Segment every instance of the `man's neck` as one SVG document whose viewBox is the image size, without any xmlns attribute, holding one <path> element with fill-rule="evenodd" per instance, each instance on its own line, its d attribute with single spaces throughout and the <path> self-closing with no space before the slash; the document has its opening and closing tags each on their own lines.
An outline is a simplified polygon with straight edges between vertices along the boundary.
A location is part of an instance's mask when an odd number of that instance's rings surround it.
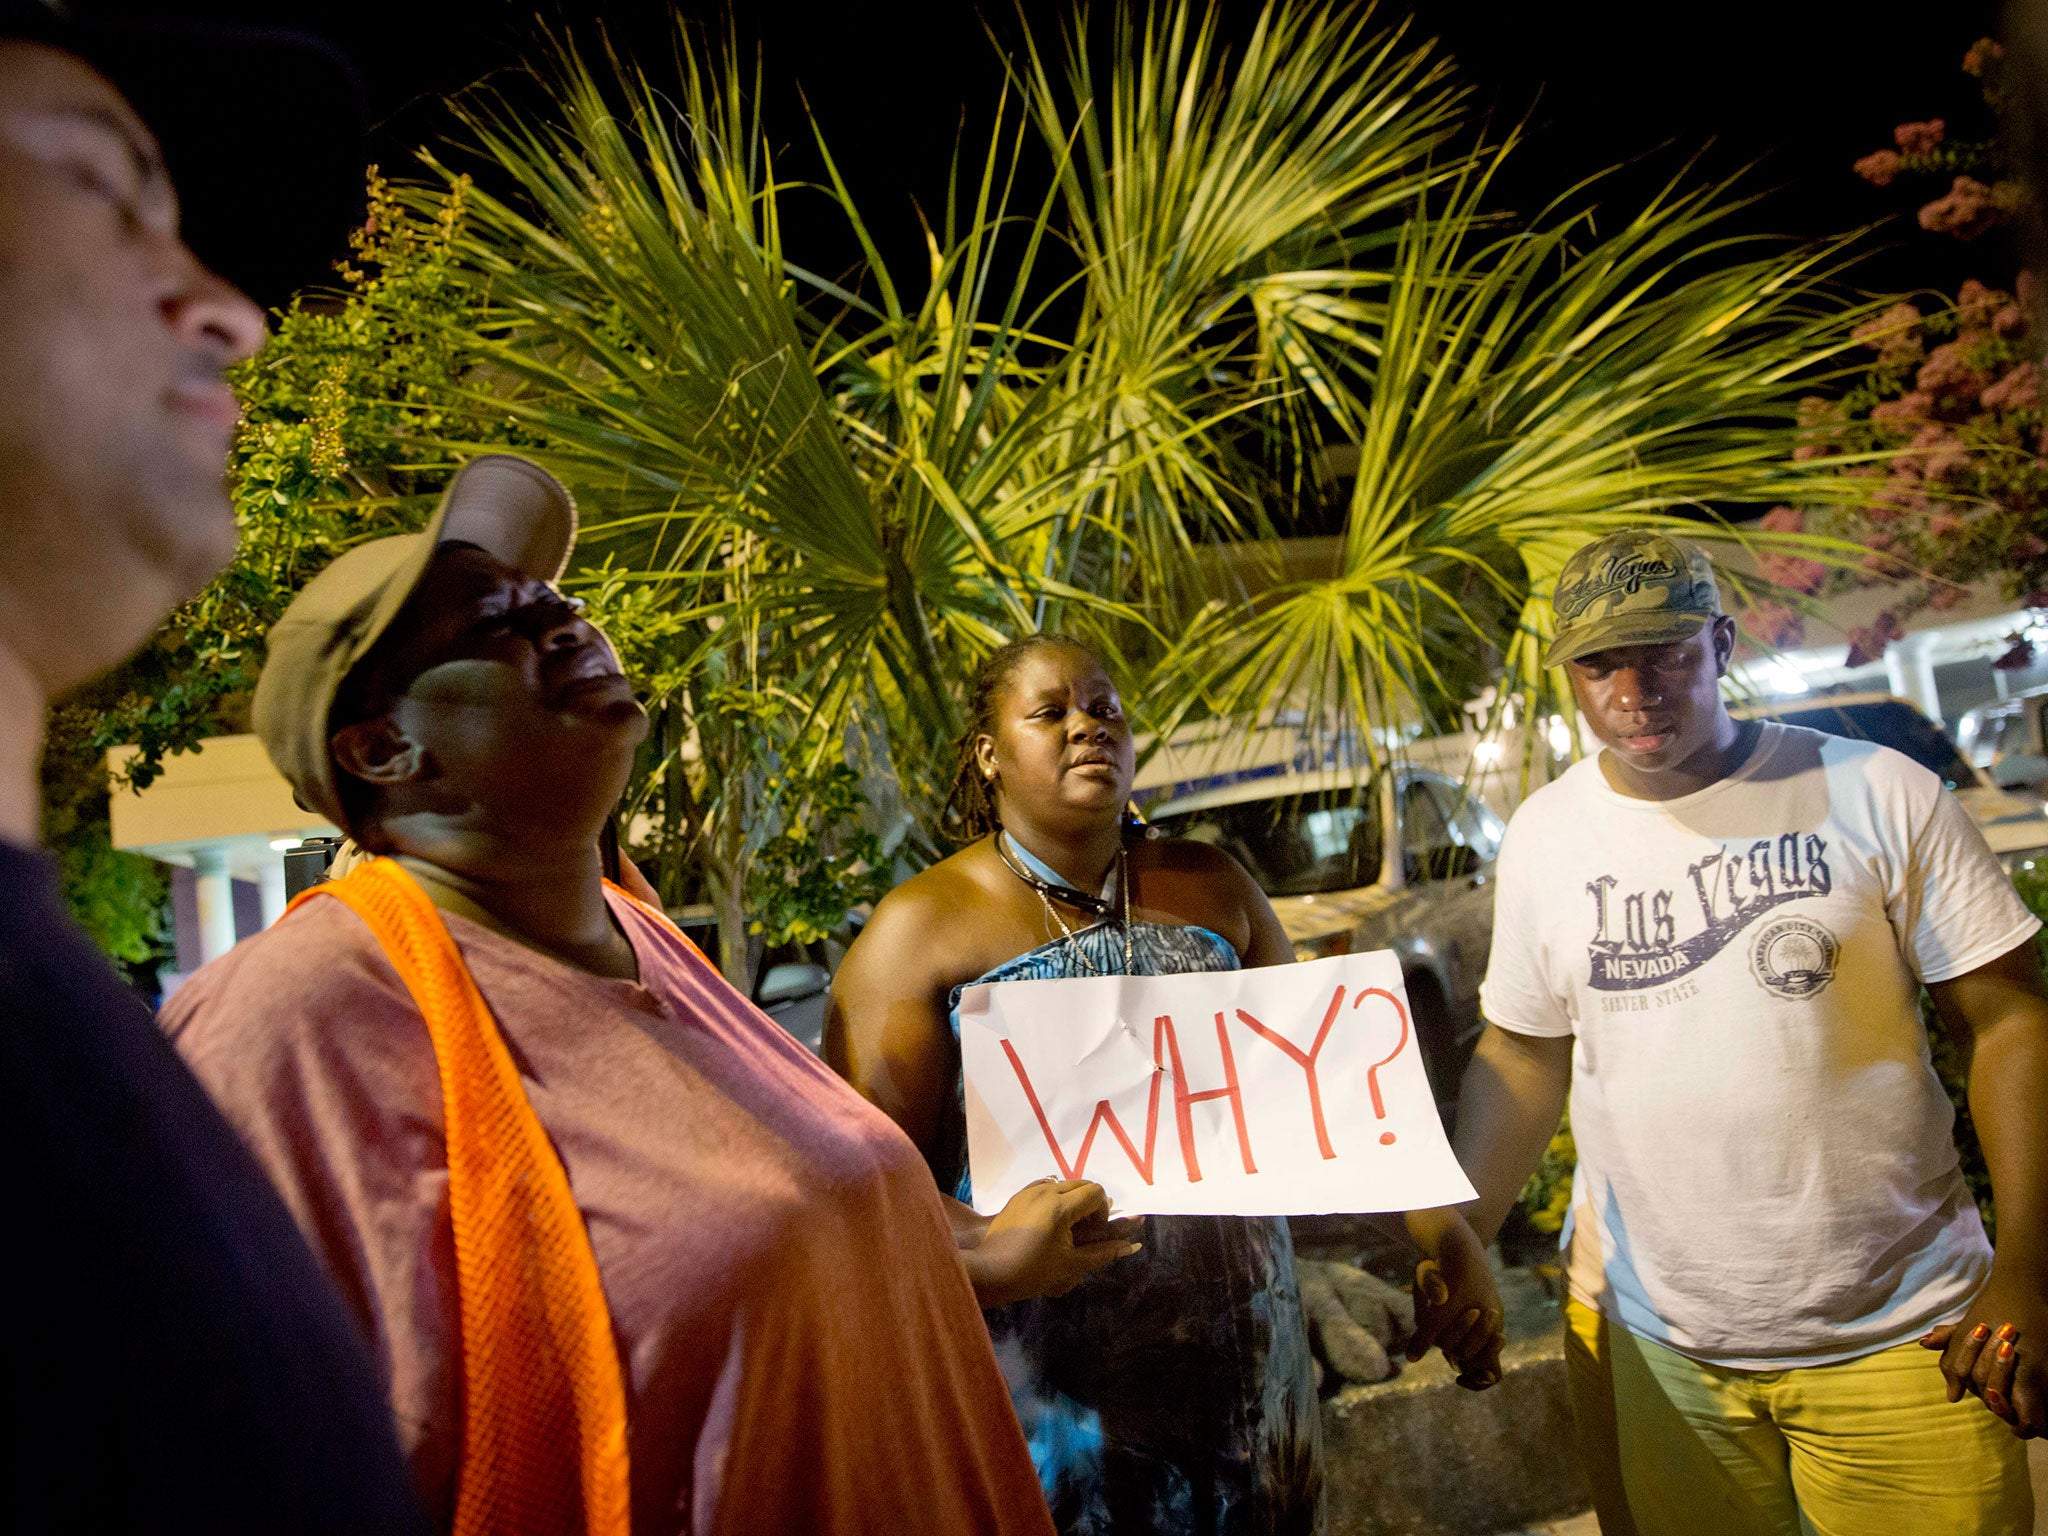
<svg viewBox="0 0 2048 1536">
<path fill-rule="evenodd" d="M 44 688 L 11 648 L 0 641 L 0 839 L 25 847 L 38 844 L 40 836 L 40 768 L 48 700 Z"/>
<path fill-rule="evenodd" d="M 1712 786 L 1739 770 L 1755 749 L 1763 730 L 1763 722 L 1756 720 L 1736 721 L 1724 713 L 1714 739 L 1681 763 L 1652 774 L 1633 769 L 1615 751 L 1603 750 L 1598 761 L 1607 783 L 1619 793 L 1634 798 L 1655 801 L 1674 801 Z"/>
</svg>

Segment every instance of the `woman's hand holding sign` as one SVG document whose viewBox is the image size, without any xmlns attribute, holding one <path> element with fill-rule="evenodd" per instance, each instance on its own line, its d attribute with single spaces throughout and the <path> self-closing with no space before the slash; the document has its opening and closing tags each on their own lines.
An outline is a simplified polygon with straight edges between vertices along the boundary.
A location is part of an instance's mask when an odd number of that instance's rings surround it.
<svg viewBox="0 0 2048 1536">
<path fill-rule="evenodd" d="M 1065 1295 L 1096 1269 L 1140 1251 L 1142 1245 L 1133 1239 L 1143 1218 L 1109 1219 L 1109 1200 L 1101 1186 L 1090 1181 L 1043 1179 L 1022 1188 L 984 1225 L 979 1241 L 964 1249 L 963 1257 L 978 1300 L 985 1309 L 1032 1297 Z"/>
</svg>

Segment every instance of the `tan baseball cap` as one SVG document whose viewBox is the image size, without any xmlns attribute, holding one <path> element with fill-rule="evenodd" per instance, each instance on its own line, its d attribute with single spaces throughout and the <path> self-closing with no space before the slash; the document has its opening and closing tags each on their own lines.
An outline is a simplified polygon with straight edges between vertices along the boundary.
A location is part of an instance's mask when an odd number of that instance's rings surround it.
<svg viewBox="0 0 2048 1536">
<path fill-rule="evenodd" d="M 1555 635 L 1544 655 L 1543 664 L 1551 668 L 1598 651 L 1618 646 L 1660 644 L 1689 639 L 1722 612 L 1712 561 L 1703 551 L 1687 543 L 1650 530 L 1624 530 L 1589 543 L 1569 558 L 1554 585 Z"/>
<path fill-rule="evenodd" d="M 556 478 L 529 459 L 493 453 L 471 460 L 456 473 L 423 532 L 376 539 L 345 552 L 306 584 L 269 632 L 267 658 L 254 693 L 253 724 L 275 766 L 290 783 L 300 804 L 349 831 L 329 744 L 328 722 L 333 702 L 346 677 L 393 621 L 421 579 L 437 546 L 450 542 L 470 542 L 530 577 L 553 582 L 561 575 L 575 538 L 578 518 L 572 496 Z"/>
</svg>

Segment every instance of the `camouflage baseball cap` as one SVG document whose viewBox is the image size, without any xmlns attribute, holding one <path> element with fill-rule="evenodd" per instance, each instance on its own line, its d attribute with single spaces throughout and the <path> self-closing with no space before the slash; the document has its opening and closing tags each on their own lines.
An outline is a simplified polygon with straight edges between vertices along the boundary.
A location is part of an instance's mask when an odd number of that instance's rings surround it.
<svg viewBox="0 0 2048 1536">
<path fill-rule="evenodd" d="M 1583 547 L 1566 562 L 1554 587 L 1555 636 L 1544 654 L 1544 666 L 1556 666 L 1603 649 L 1620 646 L 1661 644 L 1690 638 L 1722 612 L 1712 563 L 1703 550 L 1647 529 L 1610 534 Z"/>
</svg>

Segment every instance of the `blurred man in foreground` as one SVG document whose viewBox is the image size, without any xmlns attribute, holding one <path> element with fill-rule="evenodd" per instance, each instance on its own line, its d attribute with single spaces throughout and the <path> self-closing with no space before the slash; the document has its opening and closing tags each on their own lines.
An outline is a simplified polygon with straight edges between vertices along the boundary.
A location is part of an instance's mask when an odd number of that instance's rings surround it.
<svg viewBox="0 0 2048 1536">
<path fill-rule="evenodd" d="M 368 1356 L 280 1202 L 137 1001 L 66 916 L 52 868 L 36 850 L 41 726 L 48 700 L 118 661 L 231 557 L 236 536 L 222 477 L 238 410 L 222 374 L 261 342 L 261 313 L 196 261 L 180 238 L 177 202 L 153 134 L 89 58 L 120 41 L 62 26 L 41 6 L 0 0 L 0 889 L 0 1138 L 10 1183 L 10 1337 L 5 1353 L 7 1463 L 0 1481 L 0 1527 L 25 1530 L 387 1533 L 417 1528 L 407 1482 Z"/>
<path fill-rule="evenodd" d="M 1456 1148 L 1480 1194 L 1472 1225 L 1494 1232 L 1569 1105 L 1579 1159 L 1566 1235 L 1567 1359 L 1581 1447 L 1605 1536 L 1886 1536 L 1893 1532 L 2026 1536 L 2033 1519 L 2022 1438 L 2048 1428 L 2048 1014 L 2029 914 L 1967 815 L 1935 776 L 1892 749 L 1777 723 L 1733 720 L 1719 695 L 1735 639 L 1704 554 L 1647 530 L 1598 539 L 1568 561 L 1556 584 L 1557 634 L 1545 662 L 1562 667 L 1603 750 L 1530 798 L 1512 819 L 1500 857 L 1495 942 L 1482 1000 L 1489 1026 L 1463 1087 Z M 1971 1067 L 1970 1102 L 1999 1199 L 1996 1260 L 1957 1162 L 1950 1103 L 1932 1068 L 1917 1005 L 1924 984 Z"/>
</svg>

